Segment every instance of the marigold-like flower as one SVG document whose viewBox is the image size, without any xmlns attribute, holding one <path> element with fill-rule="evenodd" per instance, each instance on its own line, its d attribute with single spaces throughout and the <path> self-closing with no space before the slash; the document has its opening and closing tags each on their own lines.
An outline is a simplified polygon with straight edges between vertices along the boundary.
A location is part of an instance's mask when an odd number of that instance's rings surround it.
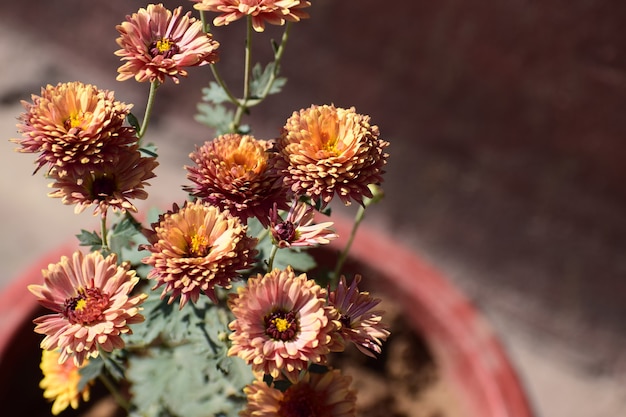
<svg viewBox="0 0 626 417">
<path fill-rule="evenodd" d="M 296 276 L 292 268 L 289 267 L 285 270 L 276 269 L 264 275 L 259 274 L 249 279 L 246 286 L 240 287 L 237 294 L 231 294 L 228 303 L 235 318 L 230 324 L 232 345 L 227 354 L 234 356 L 238 356 L 250 364 L 254 373 L 268 374 L 275 378 L 284 376 L 295 382 L 300 371 L 307 368 L 309 363 L 324 364 L 329 352 L 339 350 L 343 347 L 335 335 L 338 326 L 336 310 L 326 305 L 326 291 L 304 274 Z"/>
<path fill-rule="evenodd" d="M 363 204 L 363 197 L 373 197 L 367 185 L 381 183 L 387 156 L 383 149 L 390 144 L 379 138 L 379 131 L 377 126 L 370 125 L 368 116 L 357 114 L 354 108 L 345 109 L 327 105 L 321 106 L 314 106 L 295 112 L 287 121 L 276 144 L 278 155 L 277 167 L 281 172 L 285 186 L 289 187 L 297 195 L 305 195 L 326 206 L 336 193 L 347 206 L 351 199 Z"/>
<path fill-rule="evenodd" d="M 148 297 L 144 294 L 129 295 L 139 280 L 127 261 L 117 266 L 117 258 L 114 253 L 105 258 L 100 252 L 93 252 L 86 255 L 77 250 L 70 259 L 64 255 L 58 263 L 49 265 L 47 270 L 43 270 L 44 285 L 31 285 L 27 288 L 37 297 L 40 304 L 55 313 L 35 318 L 35 332 L 46 336 L 41 343 L 42 348 L 48 350 L 60 349 L 59 363 L 64 363 L 68 358 L 72 357 L 76 366 L 80 366 L 87 357 L 97 357 L 100 349 L 109 352 L 116 348 L 124 348 L 123 334 L 132 333 L 130 325 L 143 321 L 139 305 Z"/>
<path fill-rule="evenodd" d="M 245 16 L 251 16 L 254 30 L 258 32 L 263 32 L 265 28 L 265 22 L 275 25 L 284 25 L 286 21 L 296 22 L 304 18 L 309 18 L 308 14 L 301 9 L 311 6 L 310 1 L 300 0 L 191 0 L 195 2 L 194 9 L 222 13 L 213 20 L 213 24 L 216 26 L 226 25 Z"/>
<path fill-rule="evenodd" d="M 115 100 L 113 91 L 99 90 L 96 86 L 79 82 L 70 82 L 42 88 L 40 96 L 32 95 L 32 103 L 21 101 L 27 112 L 20 115 L 17 128 L 24 138 L 10 140 L 21 145 L 19 152 L 30 153 L 40 153 L 35 172 L 47 164 L 56 168 L 60 175 L 65 175 L 66 170 L 83 170 L 99 164 L 107 158 L 108 150 L 137 142 L 136 133 L 134 129 L 123 124 L 132 106 Z"/>
<path fill-rule="evenodd" d="M 186 166 L 188 173 L 187 178 L 195 185 L 183 187 L 190 194 L 223 209 L 227 209 L 246 223 L 248 218 L 255 217 L 266 227 L 269 223 L 269 212 L 275 202 L 279 208 L 287 208 L 285 192 L 282 186 L 282 181 L 273 168 L 273 162 L 269 154 L 270 143 L 248 135 L 226 134 L 207 142 L 189 155 L 195 166 Z"/>
<path fill-rule="evenodd" d="M 112 158 L 88 171 L 71 171 L 62 176 L 55 167 L 48 175 L 55 181 L 48 186 L 57 189 L 47 195 L 54 198 L 61 198 L 63 203 L 67 205 L 75 204 L 75 212 L 80 213 L 90 206 L 95 206 L 94 215 L 100 213 L 104 216 L 109 208 L 122 211 L 129 210 L 136 213 L 137 209 L 130 199 L 146 199 L 148 194 L 143 188 L 148 185 L 147 181 L 155 176 L 153 171 L 158 165 L 156 158 L 143 156 L 137 147 L 133 146 L 120 149 Z"/>
<path fill-rule="evenodd" d="M 59 361 L 60 353 L 57 351 L 42 350 L 42 354 L 40 366 L 44 376 L 38 385 L 44 390 L 43 397 L 54 403 L 52 404 L 52 414 L 57 415 L 70 406 L 74 409 L 78 408 L 80 400 L 89 401 L 91 381 L 87 384 L 79 391 L 79 384 L 81 377 L 79 371 L 80 367 L 76 366 L 71 360 L 60 364 Z M 87 359 L 82 366 L 88 364 Z"/>
<path fill-rule="evenodd" d="M 314 246 L 322 244 L 327 244 L 339 236 L 330 229 L 334 222 L 325 222 L 313 224 L 315 216 L 315 211 L 312 206 L 300 201 L 294 201 L 284 221 L 279 216 L 277 207 L 275 205 L 270 213 L 270 230 L 273 243 L 280 248 L 292 247 Z"/>
<path fill-rule="evenodd" d="M 372 309 L 379 304 L 381 300 L 370 296 L 369 292 L 359 292 L 358 285 L 361 280 L 361 275 L 356 275 L 348 288 L 344 275 L 342 276 L 335 291 L 329 293 L 329 303 L 339 312 L 341 324 L 340 335 L 346 340 L 352 341 L 361 352 L 370 357 L 375 357 L 374 352 L 380 354 L 382 343 L 391 334 L 382 320 L 383 311 L 373 311 Z"/>
<path fill-rule="evenodd" d="M 239 219 L 228 212 L 197 200 L 192 203 L 187 201 L 181 209 L 175 204 L 173 209 L 160 216 L 159 221 L 153 224 L 153 232 L 148 238 L 151 244 L 143 247 L 153 253 L 141 261 L 154 267 L 147 277 L 158 281 L 154 288 L 165 285 L 161 298 L 171 291 L 169 303 L 180 296 L 180 309 L 190 300 L 196 303 L 202 291 L 216 303 L 215 286 L 229 287 L 231 280 L 239 277 L 239 271 L 246 269 L 253 265 L 257 253 L 255 248 L 257 240 L 246 235 L 247 228 Z"/>
<path fill-rule="evenodd" d="M 140 8 L 138 12 L 126 17 L 126 21 L 115 27 L 121 35 L 116 41 L 121 48 L 114 53 L 123 61 L 128 61 L 118 68 L 117 80 L 123 81 L 133 77 L 139 82 L 154 81 L 164 82 L 166 77 L 170 77 L 175 83 L 179 83 L 179 76 L 184 78 L 188 75 L 186 67 L 201 66 L 217 62 L 219 43 L 213 39 L 211 34 L 203 33 L 202 22 L 192 17 L 190 11 L 182 15 L 182 6 L 170 11 L 161 4 L 150 4 L 145 8 Z"/>
<path fill-rule="evenodd" d="M 354 417 L 356 413 L 356 392 L 350 389 L 351 377 L 342 375 L 339 370 L 332 370 L 322 374 L 307 372 L 302 379 L 288 388 L 283 392 L 258 380 L 245 387 L 244 391 L 247 396 L 247 407 L 240 413 L 240 417 L 286 417 L 309 416 L 338 417 Z"/>
</svg>

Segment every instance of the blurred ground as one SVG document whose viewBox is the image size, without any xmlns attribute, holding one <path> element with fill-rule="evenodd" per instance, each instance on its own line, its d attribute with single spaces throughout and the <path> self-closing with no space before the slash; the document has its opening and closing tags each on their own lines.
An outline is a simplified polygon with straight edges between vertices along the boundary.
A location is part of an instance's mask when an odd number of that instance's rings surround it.
<svg viewBox="0 0 626 417">
<path fill-rule="evenodd" d="M 294 25 L 283 71 L 289 80 L 284 94 L 252 112 L 250 120 L 258 137 L 273 137 L 291 112 L 314 103 L 356 107 L 359 112 L 369 114 L 391 144 L 384 203 L 374 208 L 367 221 L 410 245 L 451 277 L 482 308 L 506 343 L 541 417 L 608 417 L 626 413 L 626 390 L 624 386 L 626 326 L 626 195 L 624 187 L 626 144 L 626 41 L 622 29 L 626 21 L 626 3 L 616 0 L 601 2 L 578 0 L 572 2 L 508 0 L 498 2 L 447 0 L 435 2 L 405 0 L 384 9 L 372 0 L 319 0 L 309 9 L 313 18 Z M 134 103 L 140 115 L 148 85 L 116 82 L 115 25 L 146 3 L 135 0 L 96 2 L 34 0 L 3 5 L 0 17 L 0 50 L 4 59 L 0 80 L 0 126 L 3 138 L 15 137 L 15 117 L 22 111 L 19 103 L 48 83 L 79 80 L 115 90 L 117 99 Z M 81 227 L 93 227 L 96 221 L 88 215 L 72 216 L 71 209 L 46 198 L 46 181 L 39 175 L 31 177 L 33 157 L 11 153 L 14 145 L 0 140 L 0 179 L 4 274 L 0 286 L 32 260 Z M 155 118 L 150 134 L 164 156 L 149 204 L 167 204 L 177 199 L 170 192 L 185 181 L 182 166 L 194 144 L 211 138 L 192 118 L 200 88 L 211 80 L 205 71 L 191 71 L 191 79 L 160 88 L 156 111 L 168 115 Z M 233 81 L 243 43 L 242 25 L 234 24 L 216 33 L 223 50 L 221 69 Z M 279 36 L 280 31 L 268 29 L 268 35 Z M 181 0 L 168 3 L 191 5 Z"/>
</svg>

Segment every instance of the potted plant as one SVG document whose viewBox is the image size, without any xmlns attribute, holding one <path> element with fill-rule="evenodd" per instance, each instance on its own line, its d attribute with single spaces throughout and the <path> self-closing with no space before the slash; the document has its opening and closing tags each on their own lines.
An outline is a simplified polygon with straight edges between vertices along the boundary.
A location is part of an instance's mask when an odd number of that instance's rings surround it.
<svg viewBox="0 0 626 417">
<path fill-rule="evenodd" d="M 368 363 L 393 374 L 403 401 L 414 401 L 417 369 L 430 363 L 446 393 L 453 393 L 445 414 L 475 416 L 531 416 L 524 395 L 499 344 L 472 306 L 438 273 L 392 241 L 360 227 L 366 208 L 380 199 L 388 145 L 368 115 L 325 103 L 294 111 L 271 140 L 256 139 L 243 117 L 270 95 L 279 93 L 286 81 L 278 74 L 292 25 L 307 16 L 308 1 L 237 3 L 224 0 L 193 0 L 200 19 L 179 7 L 171 11 L 161 4 L 149 4 L 118 25 L 119 82 L 133 79 L 150 85 L 145 113 L 141 118 L 131 113 L 131 105 L 116 100 L 114 92 L 76 81 L 47 86 L 26 103 L 17 128 L 23 137 L 14 139 L 20 152 L 37 154 L 36 167 L 52 180 L 50 195 L 75 208 L 76 213 L 90 208 L 100 219 L 100 230 L 79 232 L 77 244 L 66 245 L 11 286 L 2 305 L 5 324 L 0 346 L 3 391 L 15 401 L 22 386 L 31 385 L 38 366 L 44 373 L 39 383 L 54 415 L 102 397 L 116 400 L 112 410 L 133 416 L 314 416 L 349 417 L 361 413 L 405 412 L 406 405 L 389 405 L 389 396 L 374 404 L 370 395 L 357 399 L 357 388 L 370 389 L 356 367 Z M 191 66 L 209 66 L 215 79 L 204 89 L 197 119 L 215 132 L 215 138 L 195 148 L 186 167 L 188 200 L 138 215 L 134 200 L 147 198 L 146 189 L 157 165 L 158 149 L 145 141 L 158 88 L 166 82 L 179 83 Z M 222 78 L 217 63 L 220 52 L 217 28 L 244 19 L 245 41 L 242 96 L 238 97 Z M 266 65 L 252 65 L 252 44 L 268 24 L 286 26 L 280 42 L 272 42 L 273 59 Z M 355 221 L 347 221 L 330 213 L 331 202 L 358 205 Z M 35 353 L 12 340 L 34 321 L 28 343 Z M 20 407 L 31 416 L 40 413 L 36 400 Z M 417 352 L 423 353 L 421 362 L 404 360 Z M 210 27 L 207 12 L 218 12 Z M 392 310 L 387 317 L 380 307 Z"/>
</svg>

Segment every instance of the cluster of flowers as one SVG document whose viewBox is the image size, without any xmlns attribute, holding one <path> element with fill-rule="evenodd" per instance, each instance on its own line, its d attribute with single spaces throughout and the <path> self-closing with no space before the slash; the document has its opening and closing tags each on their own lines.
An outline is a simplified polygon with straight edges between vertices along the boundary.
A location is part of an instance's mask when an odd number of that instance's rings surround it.
<svg viewBox="0 0 626 417">
<path fill-rule="evenodd" d="M 276 139 L 262 140 L 237 132 L 223 134 L 195 149 L 186 168 L 190 184 L 184 187 L 192 199 L 161 214 L 156 222 L 143 230 L 148 242 L 142 262 L 151 267 L 147 277 L 170 303 L 177 300 L 181 308 L 205 295 L 218 304 L 217 288 L 227 288 L 257 262 L 256 238 L 248 236 L 248 222 L 253 218 L 266 228 L 276 248 L 313 246 L 327 243 L 336 238 L 331 222 L 316 223 L 316 208 L 326 207 L 336 195 L 346 205 L 373 197 L 371 185 L 381 184 L 388 143 L 380 138 L 378 128 L 353 108 L 344 109 L 329 105 L 314 105 L 291 114 Z M 227 304 L 232 314 L 229 355 L 240 357 L 250 365 L 257 379 L 245 388 L 249 403 L 241 416 L 300 415 L 292 410 L 309 409 L 309 415 L 353 416 L 356 396 L 350 388 L 350 378 L 333 369 L 325 373 L 308 372 L 309 364 L 326 364 L 330 352 L 343 350 L 346 342 L 352 342 L 364 353 L 373 357 L 389 334 L 380 312 L 374 309 L 379 301 L 359 289 L 359 275 L 349 284 L 342 275 L 333 288 L 323 288 L 313 279 L 292 269 L 272 268 L 271 258 L 266 272 L 251 277 L 228 295 Z M 26 102 L 18 124 L 20 152 L 38 154 L 36 171 L 44 168 L 54 190 L 48 196 L 60 198 L 80 212 L 91 206 L 105 223 L 109 210 L 125 213 L 138 211 L 132 200 L 148 198 L 145 189 L 157 166 L 156 157 L 140 146 L 148 122 L 126 125 L 132 106 L 115 100 L 114 93 L 78 81 L 45 86 L 39 95 Z M 78 389 L 78 369 L 101 353 L 125 348 L 124 335 L 132 332 L 132 325 L 144 321 L 140 307 L 148 295 L 136 291 L 142 281 L 128 261 L 120 262 L 116 253 L 78 251 L 43 270 L 44 282 L 28 288 L 51 313 L 35 319 L 35 331 L 46 336 L 41 343 L 44 396 L 54 400 L 53 415 L 89 397 L 89 384 Z M 219 45 L 201 22 L 179 8 L 172 11 L 157 3 L 139 10 L 119 26 L 118 54 L 125 63 L 118 69 L 118 80 L 149 81 L 154 88 L 169 79 L 176 83 L 187 74 L 186 67 L 215 64 Z M 222 13 L 213 21 L 217 27 L 246 16 L 256 31 L 263 31 L 265 23 L 282 25 L 308 16 L 301 10 L 310 4 L 301 0 L 195 0 L 195 9 Z M 263 380 L 265 376 L 290 382 L 286 390 Z M 102 227 L 102 243 L 106 247 L 106 229 Z"/>
</svg>

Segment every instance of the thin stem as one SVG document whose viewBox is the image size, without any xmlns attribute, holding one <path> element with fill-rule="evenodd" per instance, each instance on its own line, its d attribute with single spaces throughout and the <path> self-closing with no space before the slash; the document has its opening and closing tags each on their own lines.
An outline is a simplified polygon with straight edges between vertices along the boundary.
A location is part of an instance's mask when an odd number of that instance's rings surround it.
<svg viewBox="0 0 626 417">
<path fill-rule="evenodd" d="M 102 239 L 101 245 L 103 250 L 108 250 L 108 238 L 107 233 L 108 235 L 107 222 L 107 211 L 104 211 L 104 212 L 101 217 L 101 241 Z"/>
<path fill-rule="evenodd" d="M 270 91 L 272 86 L 276 79 L 278 75 L 279 71 L 279 65 L 285 50 L 286 44 L 288 39 L 291 26 L 291 22 L 287 22 L 285 29 L 282 36 L 280 45 L 275 52 L 274 59 L 274 67 L 271 75 L 259 99 L 262 100 L 266 98 Z"/>
<path fill-rule="evenodd" d="M 231 103 L 239 107 L 241 104 L 239 99 L 234 96 L 234 95 L 227 86 L 225 82 L 221 76 L 215 64 L 209 64 L 214 78 L 217 83 L 223 90 L 228 97 Z"/>
<path fill-rule="evenodd" d="M 99 377 L 98 377 L 103 384 L 111 394 L 119 405 L 127 411 L 130 411 L 131 405 L 125 397 L 123 397 L 117 388 L 109 378 L 104 373 L 100 373 Z"/>
<path fill-rule="evenodd" d="M 250 83 L 251 61 L 252 39 L 252 34 L 253 30 L 252 23 L 252 17 L 247 15 L 246 36 L 244 62 L 244 75 L 243 96 L 241 101 L 240 101 L 233 119 L 232 126 L 232 131 L 237 132 L 239 128 L 243 115 L 248 108 L 247 103 L 250 97 Z"/>
<path fill-rule="evenodd" d="M 150 85 L 150 89 L 147 103 L 141 127 L 137 135 L 140 142 L 146 131 L 149 122 L 156 96 L 156 91 L 160 84 L 158 80 L 153 80 Z"/>
<path fill-rule="evenodd" d="M 202 29 L 204 33 L 210 33 L 210 25 L 208 22 L 207 24 L 205 12 L 202 10 L 199 11 L 199 12 L 202 25 Z"/>
<path fill-rule="evenodd" d="M 341 270 L 346 260 L 353 242 L 355 238 L 357 231 L 364 217 L 366 205 L 360 205 L 358 210 L 355 216 L 355 219 L 349 236 L 348 241 L 345 246 L 339 257 L 334 271 L 330 279 L 330 285 L 331 289 L 335 289 L 339 280 Z"/>
<path fill-rule="evenodd" d="M 270 272 L 273 270 L 273 265 L 274 259 L 277 253 L 278 249 L 279 248 L 275 245 L 273 245 L 272 248 L 268 261 L 268 267 L 267 271 Z"/>
<path fill-rule="evenodd" d="M 263 90 L 259 95 L 260 96 L 247 100 L 246 104 L 246 108 L 257 106 L 265 100 L 270 93 L 272 87 L 277 78 L 280 71 L 280 63 L 284 54 L 289 36 L 291 26 L 291 22 L 287 22 L 285 29 L 282 36 L 280 45 L 276 49 L 274 53 L 274 66 L 267 82 Z"/>
</svg>

